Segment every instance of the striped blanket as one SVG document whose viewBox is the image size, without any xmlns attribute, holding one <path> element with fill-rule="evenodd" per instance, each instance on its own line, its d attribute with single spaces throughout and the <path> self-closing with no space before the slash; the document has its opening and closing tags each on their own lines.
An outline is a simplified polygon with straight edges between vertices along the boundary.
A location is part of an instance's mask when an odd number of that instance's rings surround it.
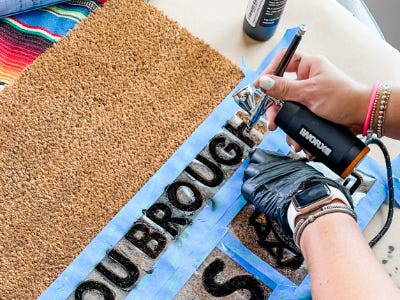
<svg viewBox="0 0 400 300">
<path fill-rule="evenodd" d="M 106 2 L 106 0 L 87 1 L 81 0 L 72 0 L 67 2 L 16 15 L 0 19 L 0 90 L 6 85 L 10 83 L 17 78 L 20 73 L 42 53 L 65 35 L 100 5 Z"/>
</svg>

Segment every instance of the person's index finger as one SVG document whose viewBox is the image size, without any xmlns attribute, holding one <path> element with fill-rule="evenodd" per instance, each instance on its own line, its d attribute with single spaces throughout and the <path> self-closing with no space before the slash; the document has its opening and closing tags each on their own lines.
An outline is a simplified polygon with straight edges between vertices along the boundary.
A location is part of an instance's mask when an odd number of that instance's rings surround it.
<svg viewBox="0 0 400 300">
<path fill-rule="evenodd" d="M 256 88 L 259 88 L 259 79 L 262 75 L 271 74 L 273 73 L 278 66 L 286 50 L 286 48 L 283 48 L 279 50 L 279 51 L 273 58 L 266 68 L 264 69 L 260 75 L 255 81 L 253 84 Z"/>
<path fill-rule="evenodd" d="M 304 58 L 304 54 L 299 51 L 295 53 L 291 59 L 286 69 L 286 72 L 297 72 L 299 66 L 303 58 Z"/>
<path fill-rule="evenodd" d="M 283 48 L 279 50 L 279 51 L 274 57 L 263 72 L 262 71 L 262 75 L 267 74 L 272 74 L 276 69 L 280 63 L 287 49 L 288 48 Z"/>
<path fill-rule="evenodd" d="M 280 63 L 287 49 L 285 48 L 281 48 L 283 49 L 280 49 L 276 56 L 272 59 L 270 63 L 267 67 L 255 81 L 253 84 L 256 88 L 259 88 L 259 79 L 262 75 L 273 74 L 276 69 Z M 285 71 L 286 72 L 297 72 L 299 65 L 301 61 L 305 55 L 300 51 L 297 51 L 293 56 L 290 61 Z"/>
</svg>

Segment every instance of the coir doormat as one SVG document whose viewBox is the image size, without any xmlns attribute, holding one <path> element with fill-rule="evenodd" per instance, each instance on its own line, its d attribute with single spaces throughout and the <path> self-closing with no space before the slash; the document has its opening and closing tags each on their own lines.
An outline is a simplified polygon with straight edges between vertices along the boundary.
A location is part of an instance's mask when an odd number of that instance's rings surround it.
<svg viewBox="0 0 400 300">
<path fill-rule="evenodd" d="M 242 71 L 225 58 L 142 0 L 110 0 L 29 67 L 15 83 L 5 88 L 0 95 L 0 250 L 0 299 L 34 299 L 42 293 L 175 151 L 243 77 Z"/>
</svg>

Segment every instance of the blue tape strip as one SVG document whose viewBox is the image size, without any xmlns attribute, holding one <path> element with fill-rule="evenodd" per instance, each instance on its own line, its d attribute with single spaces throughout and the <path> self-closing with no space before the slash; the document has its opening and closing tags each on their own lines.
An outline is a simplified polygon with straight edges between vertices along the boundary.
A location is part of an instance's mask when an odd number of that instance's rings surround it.
<svg viewBox="0 0 400 300">
<path fill-rule="evenodd" d="M 382 184 L 382 180 L 378 179 L 371 188 L 366 195 L 360 202 L 355 209 L 357 215 L 357 219 L 359 227 L 363 230 L 365 229 L 367 225 L 371 220 L 378 210 L 379 208 L 386 199 L 387 191 L 386 187 Z"/>
<path fill-rule="evenodd" d="M 400 176 L 400 155 L 398 155 L 392 162 L 393 176 L 397 178 L 399 178 Z"/>
<path fill-rule="evenodd" d="M 392 162 L 393 177 L 394 183 L 395 200 L 398 206 L 399 204 L 400 206 L 400 155 L 398 155 Z"/>
<path fill-rule="evenodd" d="M 292 150 L 286 142 L 286 134 L 279 128 L 278 127 L 275 131 L 269 132 L 267 136 L 263 140 L 258 147 L 262 149 L 274 151 L 278 152 L 282 154 L 287 154 Z"/>
<path fill-rule="evenodd" d="M 302 299 L 307 299 L 307 300 L 312 298 L 311 295 L 311 280 L 310 275 L 307 275 L 300 285 L 299 285 L 294 294 L 294 298 L 299 300 Z"/>
<path fill-rule="evenodd" d="M 296 286 L 277 286 L 268 298 L 270 300 L 297 300 L 300 298 L 295 297 Z"/>
<path fill-rule="evenodd" d="M 293 289 L 297 287 L 293 282 L 276 270 L 271 266 L 260 258 L 254 254 L 246 247 L 234 237 L 228 233 L 223 238 L 218 246 L 218 248 L 240 265 L 244 268 L 250 273 L 254 275 L 266 285 L 272 289 L 282 286 L 286 288 Z"/>
<path fill-rule="evenodd" d="M 369 156 L 366 156 L 360 163 L 357 167 L 357 169 L 359 169 L 366 174 L 372 177 L 386 181 L 386 167 L 382 165 Z"/>
<path fill-rule="evenodd" d="M 375 178 L 377 182 L 374 185 L 360 204 L 358 208 L 357 206 L 356 212 L 362 212 L 366 214 L 365 218 L 369 220 L 359 221 L 361 228 L 364 229 L 367 224 L 370 220 L 367 216 L 373 217 L 373 216 L 379 208 L 381 204 L 385 201 L 388 196 L 388 192 L 387 175 L 386 167 L 380 164 L 374 160 L 370 157 L 366 157 L 360 164 L 358 168 L 363 172 Z M 399 178 L 400 172 L 400 156 L 397 156 L 392 162 L 393 177 L 394 185 L 394 194 L 396 203 L 400 206 L 400 182 Z"/>
<path fill-rule="evenodd" d="M 244 166 L 241 166 L 217 193 L 213 198 L 213 203 L 208 203 L 193 221 L 192 225 L 187 228 L 175 243 L 171 244 L 169 248 L 163 253 L 154 266 L 154 272 L 145 276 L 138 284 L 135 289 L 130 292 L 127 299 L 170 299 L 174 297 L 197 269 L 202 262 L 216 246 L 228 230 L 228 225 L 234 217 L 242 208 L 245 204 L 245 201 L 236 195 L 240 195 L 241 182 Z"/>
</svg>

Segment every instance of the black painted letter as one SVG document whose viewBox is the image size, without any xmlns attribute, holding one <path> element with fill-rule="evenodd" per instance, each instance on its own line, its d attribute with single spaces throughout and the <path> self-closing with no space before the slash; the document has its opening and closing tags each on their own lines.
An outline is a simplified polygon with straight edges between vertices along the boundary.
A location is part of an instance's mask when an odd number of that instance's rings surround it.
<svg viewBox="0 0 400 300">
<path fill-rule="evenodd" d="M 255 142 L 251 139 L 249 137 L 245 136 L 244 132 L 247 131 L 247 126 L 246 124 L 242 122 L 237 128 L 234 128 L 231 124 L 227 123 L 224 127 L 230 132 L 237 137 L 251 148 L 254 146 Z"/>
<path fill-rule="evenodd" d="M 230 143 L 226 144 L 226 138 L 221 136 L 212 139 L 209 144 L 209 150 L 211 155 L 216 162 L 229 166 L 232 166 L 237 164 L 242 161 L 243 155 L 243 151 L 240 146 L 235 143 Z M 234 156 L 230 158 L 225 158 L 218 154 L 217 148 L 223 148 L 224 152 L 231 156 L 231 151 L 235 152 L 234 153 Z"/>
<path fill-rule="evenodd" d="M 173 183 L 167 188 L 167 196 L 169 201 L 178 209 L 184 211 L 188 211 L 190 212 L 198 210 L 202 205 L 203 201 L 203 198 L 200 192 L 193 184 L 186 182 L 181 181 L 177 181 Z M 193 195 L 193 199 L 192 199 L 191 203 L 185 203 L 181 201 L 180 202 L 180 197 L 178 196 L 178 192 L 181 187 L 186 187 L 190 189 Z"/>
<path fill-rule="evenodd" d="M 212 172 L 213 176 L 211 180 L 206 178 L 201 174 L 198 173 L 190 167 L 190 165 L 186 167 L 185 171 L 197 180 L 203 184 L 210 187 L 215 187 L 219 185 L 223 180 L 223 173 L 221 169 L 215 164 L 206 158 L 200 155 L 196 155 L 196 159 L 204 165 Z"/>
<path fill-rule="evenodd" d="M 118 263 L 126 270 L 127 276 L 125 277 L 121 277 L 108 269 L 100 262 L 96 267 L 97 270 L 113 283 L 118 286 L 124 289 L 128 288 L 134 285 L 139 276 L 139 271 L 135 264 L 134 264 L 128 259 L 124 256 L 115 250 L 111 250 L 108 254 L 109 258 Z"/>
<path fill-rule="evenodd" d="M 96 291 L 102 295 L 104 300 L 111 300 L 115 299 L 115 295 L 114 294 L 108 287 L 101 283 L 94 281 L 87 281 L 82 283 L 78 286 L 78 287 L 75 292 L 75 299 L 79 300 L 83 300 L 86 292 L 95 291 Z"/>
<path fill-rule="evenodd" d="M 224 264 L 222 260 L 216 258 L 210 265 L 206 267 L 202 276 L 203 284 L 208 293 L 216 297 L 222 297 L 227 296 L 233 293 L 238 290 L 243 289 L 248 290 L 251 294 L 250 300 L 264 299 L 264 293 L 261 284 L 258 280 L 253 277 L 249 275 L 243 275 L 234 277 L 222 284 L 220 284 L 215 281 L 215 277 L 224 269 Z"/>
<path fill-rule="evenodd" d="M 150 228 L 143 223 L 138 223 L 133 226 L 128 232 L 125 236 L 125 238 L 151 258 L 154 259 L 162 252 L 166 245 L 166 237 L 157 231 L 150 232 Z"/>
<path fill-rule="evenodd" d="M 163 228 L 168 232 L 174 237 L 178 234 L 178 230 L 175 224 L 184 225 L 188 224 L 188 220 L 185 218 L 172 217 L 172 212 L 170 208 L 166 204 L 162 203 L 156 203 L 151 206 L 146 212 L 146 216 L 154 222 Z"/>
</svg>

